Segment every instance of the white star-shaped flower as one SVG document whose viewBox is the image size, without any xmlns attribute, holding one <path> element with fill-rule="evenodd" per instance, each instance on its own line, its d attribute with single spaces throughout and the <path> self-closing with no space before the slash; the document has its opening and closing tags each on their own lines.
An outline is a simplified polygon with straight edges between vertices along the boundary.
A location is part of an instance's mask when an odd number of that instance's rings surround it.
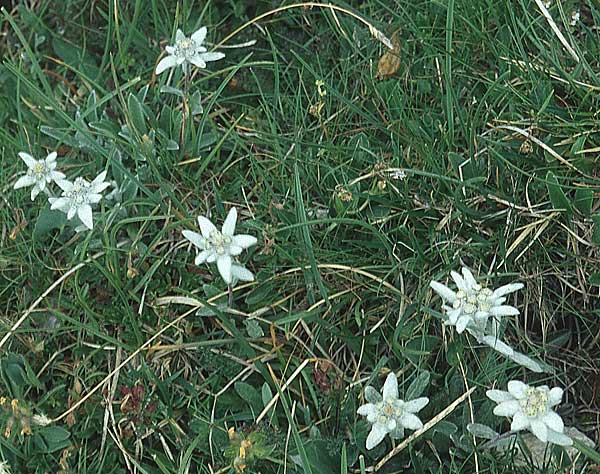
<svg viewBox="0 0 600 474">
<path fill-rule="evenodd" d="M 197 265 L 216 262 L 220 274 L 226 283 L 231 284 L 234 279 L 245 281 L 254 281 L 254 276 L 249 270 L 238 264 L 235 258 L 244 250 L 256 244 L 258 239 L 250 235 L 244 234 L 234 235 L 237 218 L 237 211 L 235 207 L 229 211 L 220 232 L 210 220 L 203 216 L 198 216 L 198 222 L 202 235 L 185 229 L 182 233 L 184 237 L 197 247 L 200 251 L 194 260 Z"/>
<path fill-rule="evenodd" d="M 24 152 L 19 152 L 18 156 L 24 161 L 28 168 L 26 174 L 18 179 L 14 185 L 14 189 L 17 189 L 33 185 L 31 192 L 31 200 L 33 201 L 40 192 L 44 190 L 49 183 L 65 178 L 64 174 L 55 170 L 57 166 L 56 158 L 58 153 L 54 152 L 50 153 L 45 159 L 37 160 L 30 155 Z"/>
<path fill-rule="evenodd" d="M 476 338 L 479 343 L 483 343 L 517 363 L 535 372 L 543 372 L 541 365 L 525 355 L 514 350 L 498 338 L 497 333 L 501 316 L 519 315 L 519 310 L 512 306 L 503 304 L 506 300 L 506 295 L 524 288 L 522 283 L 514 283 L 502 286 L 495 290 L 485 288 L 478 284 L 470 270 L 463 266 L 461 275 L 456 272 L 451 272 L 452 278 L 458 288 L 457 292 L 436 281 L 430 283 L 431 288 L 445 301 L 443 307 L 446 316 L 445 325 L 455 326 L 458 333 L 466 331 Z"/>
<path fill-rule="evenodd" d="M 102 198 L 102 192 L 111 184 L 104 181 L 107 175 L 106 170 L 97 176 L 91 183 L 80 177 L 76 178 L 74 182 L 66 180 L 60 180 L 56 182 L 63 191 L 61 197 L 57 198 L 50 198 L 51 209 L 57 209 L 67 214 L 67 219 L 71 220 L 76 214 L 85 227 L 91 230 L 93 229 L 93 218 L 92 205 L 98 203 Z"/>
<path fill-rule="evenodd" d="M 369 451 L 376 446 L 389 434 L 391 438 L 397 439 L 404 437 L 404 429 L 417 430 L 423 427 L 423 423 L 415 414 L 428 404 L 429 398 L 423 397 L 408 401 L 404 401 L 398 398 L 398 383 L 395 375 L 392 371 L 387 377 L 383 387 L 381 396 L 373 387 L 368 386 L 365 390 L 365 399 L 369 402 L 359 407 L 357 413 L 362 416 L 366 416 L 368 421 L 373 425 L 366 441 L 366 447 Z"/>
<path fill-rule="evenodd" d="M 541 441 L 557 444 L 563 446 L 569 446 L 573 444 L 573 440 L 564 434 L 564 424 L 561 418 L 552 408 L 561 402 L 563 390 L 557 387 L 551 389 L 547 386 L 532 387 L 520 381 L 513 380 L 508 383 L 508 391 L 496 390 L 488 390 L 485 395 L 498 404 L 493 411 L 495 415 L 508 417 L 512 419 L 511 430 L 515 431 L 528 430 Z"/>
<path fill-rule="evenodd" d="M 469 326 L 471 330 L 484 329 L 490 315 L 494 317 L 520 314 L 516 307 L 502 304 L 506 301 L 506 295 L 523 288 L 523 284 L 515 283 L 503 286 L 493 291 L 478 284 L 470 270 L 463 266 L 462 271 L 463 276 L 454 271 L 450 273 L 459 291 L 455 292 L 445 285 L 435 281 L 430 282 L 431 288 L 442 297 L 447 304 L 443 306 L 447 317 L 445 324 L 455 326 L 458 333 L 463 333 Z"/>
<path fill-rule="evenodd" d="M 1 461 L 0 462 L 0 474 L 11 474 L 10 466 L 7 462 Z"/>
<path fill-rule="evenodd" d="M 166 47 L 167 56 L 162 59 L 157 65 L 155 73 L 158 75 L 167 69 L 182 65 L 185 73 L 187 70 L 187 64 L 190 63 L 200 68 L 206 68 L 206 63 L 210 61 L 216 61 L 225 57 L 225 54 L 218 52 L 207 52 L 207 48 L 202 46 L 207 34 L 207 27 L 201 27 L 188 38 L 179 28 L 176 33 L 176 41 L 174 45 Z"/>
</svg>

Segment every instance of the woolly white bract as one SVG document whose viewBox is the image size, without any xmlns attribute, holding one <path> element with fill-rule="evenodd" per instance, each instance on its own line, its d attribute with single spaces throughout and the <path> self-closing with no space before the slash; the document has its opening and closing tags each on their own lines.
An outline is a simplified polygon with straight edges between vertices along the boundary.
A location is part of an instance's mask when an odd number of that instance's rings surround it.
<svg viewBox="0 0 600 474">
<path fill-rule="evenodd" d="M 201 27 L 188 38 L 179 28 L 176 33 L 176 43 L 172 46 L 167 46 L 165 49 L 168 55 L 159 62 L 154 73 L 160 74 L 167 69 L 182 65 L 184 72 L 187 72 L 187 64 L 192 64 L 200 68 L 205 68 L 207 62 L 220 60 L 226 55 L 219 52 L 207 52 L 206 47 L 202 46 L 207 34 L 207 27 Z"/>
<path fill-rule="evenodd" d="M 564 434 L 564 424 L 561 418 L 552 408 L 561 402 L 563 390 L 557 387 L 551 389 L 547 386 L 532 387 L 520 381 L 513 380 L 508 383 L 508 391 L 496 390 L 488 390 L 485 395 L 498 404 L 493 411 L 495 415 L 508 417 L 512 419 L 511 430 L 515 431 L 528 430 L 541 441 L 566 446 L 572 445 L 573 440 Z"/>
<path fill-rule="evenodd" d="M 10 467 L 10 466 L 7 462 L 1 461 L 0 462 L 0 474 L 11 474 Z"/>
<path fill-rule="evenodd" d="M 366 441 L 366 446 L 368 450 L 372 449 L 376 446 L 389 434 L 391 438 L 398 439 L 404 437 L 404 429 L 416 430 L 423 427 L 423 423 L 415 414 L 428 404 L 429 398 L 423 397 L 406 402 L 398 398 L 398 385 L 396 375 L 392 372 L 387 377 L 383 387 L 381 396 L 373 387 L 368 386 L 365 390 L 365 399 L 369 402 L 359 407 L 357 413 L 362 416 L 366 416 L 368 421 L 373 425 Z"/>
<path fill-rule="evenodd" d="M 226 283 L 231 284 L 234 279 L 245 281 L 254 281 L 254 275 L 244 267 L 238 264 L 235 258 L 244 250 L 256 244 L 258 239 L 250 235 L 244 234 L 234 235 L 237 218 L 237 211 L 235 207 L 229 211 L 220 232 L 211 221 L 203 216 L 198 216 L 198 222 L 202 235 L 185 229 L 182 233 L 184 237 L 197 247 L 200 251 L 194 260 L 197 265 L 216 262 L 220 274 Z"/>
<path fill-rule="evenodd" d="M 31 191 L 31 200 L 33 201 L 40 192 L 45 190 L 47 185 L 54 181 L 60 180 L 65 178 L 64 174 L 55 170 L 57 166 L 56 158 L 58 153 L 54 152 L 50 153 L 45 159 L 37 160 L 30 155 L 24 152 L 19 152 L 18 155 L 27 165 L 28 169 L 25 175 L 20 177 L 14 184 L 14 189 L 17 189 L 34 185 Z"/>
<path fill-rule="evenodd" d="M 58 180 L 57 184 L 63 191 L 61 197 L 57 198 L 50 198 L 51 209 L 57 209 L 67 214 L 67 219 L 71 220 L 76 214 L 85 227 L 89 229 L 93 229 L 93 218 L 92 205 L 98 203 L 102 198 L 101 192 L 111 184 L 104 181 L 107 173 L 104 171 L 97 176 L 91 183 L 80 177 L 76 178 L 74 182 L 66 180 Z"/>
<path fill-rule="evenodd" d="M 501 316 L 515 316 L 519 314 L 519 310 L 512 306 L 504 304 L 507 295 L 523 288 L 523 283 L 514 283 L 502 286 L 494 290 L 483 287 L 477 282 L 471 271 L 467 267 L 462 267 L 462 276 L 456 272 L 452 271 L 451 276 L 459 290 L 453 291 L 447 286 L 436 281 L 431 281 L 430 286 L 444 301 L 443 308 L 446 316 L 445 325 L 455 326 L 458 333 L 468 332 L 476 338 L 478 342 L 485 344 L 517 363 L 535 372 L 542 372 L 541 366 L 535 361 L 521 353 L 514 351 L 510 346 L 499 339 L 497 334 Z"/>
</svg>

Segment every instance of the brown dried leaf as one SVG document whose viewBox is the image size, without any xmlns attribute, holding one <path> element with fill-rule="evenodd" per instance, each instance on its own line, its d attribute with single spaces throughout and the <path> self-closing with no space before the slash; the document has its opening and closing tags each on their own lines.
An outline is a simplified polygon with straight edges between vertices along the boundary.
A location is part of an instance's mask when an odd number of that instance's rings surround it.
<svg viewBox="0 0 600 474">
<path fill-rule="evenodd" d="M 401 46 L 397 31 L 392 36 L 393 49 L 385 52 L 381 57 L 378 63 L 377 73 L 376 77 L 381 80 L 393 76 L 398 70 L 400 66 L 400 52 Z"/>
</svg>

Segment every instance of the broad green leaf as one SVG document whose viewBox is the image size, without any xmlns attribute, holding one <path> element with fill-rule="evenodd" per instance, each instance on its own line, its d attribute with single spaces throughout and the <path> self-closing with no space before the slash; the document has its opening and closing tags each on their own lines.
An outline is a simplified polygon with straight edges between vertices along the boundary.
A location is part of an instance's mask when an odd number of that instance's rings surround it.
<svg viewBox="0 0 600 474">
<path fill-rule="evenodd" d="M 600 272 L 597 272 L 590 275 L 588 281 L 589 284 L 595 286 L 600 286 Z"/>
<path fill-rule="evenodd" d="M 41 239 L 47 236 L 52 231 L 60 228 L 68 222 L 66 214 L 58 210 L 52 210 L 48 208 L 41 209 L 41 211 L 37 219 L 34 230 L 33 235 L 36 239 Z"/>
<path fill-rule="evenodd" d="M 64 449 L 70 445 L 69 439 L 70 435 L 69 431 L 61 427 L 50 425 L 39 429 L 38 434 L 43 439 L 45 451 L 49 453 Z"/>
<path fill-rule="evenodd" d="M 140 103 L 138 99 L 133 93 L 129 93 L 128 100 L 128 110 L 129 114 L 132 124 L 141 136 L 142 135 L 147 134 L 148 130 L 146 124 L 145 116 L 142 104 Z"/>
<path fill-rule="evenodd" d="M 245 319 L 244 322 L 248 336 L 253 339 L 256 339 L 264 336 L 264 332 L 261 327 L 259 323 L 254 319 Z"/>
<path fill-rule="evenodd" d="M 485 425 L 477 423 L 468 423 L 467 426 L 467 430 L 474 436 L 479 438 L 488 439 L 492 439 L 496 438 L 499 434 L 491 428 Z"/>
<path fill-rule="evenodd" d="M 405 396 L 406 400 L 412 400 L 421 396 L 425 391 L 430 381 L 430 373 L 427 371 L 421 371 L 418 375 L 413 381 L 408 388 Z"/>
<path fill-rule="evenodd" d="M 586 217 L 589 217 L 591 213 L 594 193 L 592 189 L 586 188 L 578 188 L 575 193 L 575 200 L 573 204 L 576 209 L 583 215 Z"/>
<path fill-rule="evenodd" d="M 600 246 L 600 214 L 595 214 L 597 215 L 592 216 L 593 227 L 592 232 L 592 241 L 596 246 Z"/>
<path fill-rule="evenodd" d="M 93 56 L 88 53 L 74 44 L 63 41 L 58 36 L 54 36 L 52 42 L 52 46 L 57 56 L 69 66 L 76 70 L 81 72 L 92 79 L 97 77 L 100 71 L 95 61 Z"/>
<path fill-rule="evenodd" d="M 560 186 L 556 177 L 551 171 L 548 171 L 546 178 L 546 182 L 550 200 L 552 204 L 555 209 L 560 209 L 565 210 L 571 213 L 572 209 L 570 202 Z"/>
<path fill-rule="evenodd" d="M 239 381 L 234 384 L 234 388 L 237 394 L 245 401 L 256 411 L 259 412 L 262 406 L 262 398 L 257 389 L 251 385 L 245 382 Z"/>
</svg>

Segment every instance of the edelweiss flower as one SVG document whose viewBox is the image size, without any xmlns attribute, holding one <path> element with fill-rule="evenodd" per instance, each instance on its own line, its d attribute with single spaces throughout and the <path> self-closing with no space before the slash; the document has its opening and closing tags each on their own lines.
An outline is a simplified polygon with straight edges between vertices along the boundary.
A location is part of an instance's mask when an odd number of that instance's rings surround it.
<svg viewBox="0 0 600 474">
<path fill-rule="evenodd" d="M 198 216 L 198 222 L 202 235 L 185 229 L 182 233 L 184 237 L 201 250 L 196 257 L 195 262 L 198 266 L 204 262 L 211 263 L 216 261 L 219 272 L 226 283 L 231 284 L 234 278 L 243 281 L 253 281 L 254 277 L 252 273 L 241 265 L 237 264 L 234 258 L 241 254 L 242 250 L 257 244 L 257 239 L 253 236 L 244 234 L 234 235 L 237 218 L 237 211 L 234 206 L 229 212 L 220 231 L 214 226 L 210 220 L 202 216 Z"/>
<path fill-rule="evenodd" d="M 10 465 L 6 462 L 2 461 L 0 461 L 0 474 L 9 474 L 11 473 L 10 469 Z"/>
<path fill-rule="evenodd" d="M 357 413 L 362 416 L 366 416 L 372 427 L 366 441 L 366 446 L 368 450 L 372 449 L 382 441 L 388 433 L 394 439 L 404 437 L 404 429 L 416 430 L 423 427 L 422 422 L 415 414 L 428 404 L 429 399 L 425 397 L 406 402 L 398 398 L 398 387 L 396 375 L 392 371 L 387 377 L 383 387 L 381 396 L 373 387 L 368 386 L 365 390 L 365 398 L 368 403 L 359 407 Z"/>
<path fill-rule="evenodd" d="M 50 153 L 45 159 L 40 160 L 36 160 L 30 155 L 24 152 L 19 152 L 18 156 L 24 161 L 28 168 L 27 173 L 16 181 L 13 188 L 16 189 L 33 185 L 31 192 L 31 200 L 34 200 L 39 193 L 45 189 L 47 184 L 65 178 L 64 174 L 55 170 L 57 163 L 56 164 L 57 152 Z"/>
<path fill-rule="evenodd" d="M 61 197 L 57 198 L 50 198 L 51 209 L 58 209 L 67 214 L 67 219 L 71 220 L 76 214 L 86 228 L 93 229 L 93 217 L 91 205 L 99 202 L 102 198 L 101 192 L 111 184 L 104 181 L 107 173 L 104 171 L 97 176 L 91 183 L 80 177 L 76 178 L 74 182 L 66 180 L 60 180 L 56 182 L 63 191 Z"/>
<path fill-rule="evenodd" d="M 551 389 L 547 386 L 532 387 L 520 381 L 509 381 L 508 386 L 508 392 L 499 390 L 488 390 L 485 395 L 498 404 L 493 411 L 495 415 L 512 418 L 511 430 L 515 431 L 528 430 L 541 441 L 557 444 L 563 446 L 569 446 L 573 444 L 573 440 L 564 434 L 564 424 L 560 416 L 550 408 L 560 403 L 563 395 L 563 389 L 556 387 Z"/>
<path fill-rule="evenodd" d="M 456 292 L 441 283 L 434 281 L 430 283 L 431 288 L 442 297 L 446 304 L 442 307 L 446 313 L 447 319 L 443 324 L 455 326 L 459 334 L 466 330 L 476 338 L 478 342 L 485 344 L 517 363 L 535 372 L 543 372 L 541 365 L 525 355 L 515 351 L 508 345 L 498 338 L 497 333 L 501 315 L 518 315 L 519 311 L 515 307 L 503 304 L 506 300 L 506 295 L 524 287 L 521 283 L 516 283 L 505 285 L 493 291 L 478 284 L 469 269 L 462 268 L 463 277 L 454 271 L 450 273 L 458 288 Z"/>
<path fill-rule="evenodd" d="M 511 306 L 502 304 L 506 301 L 505 295 L 523 288 L 523 284 L 516 283 L 503 286 L 493 291 L 478 284 L 468 268 L 462 267 L 463 276 L 453 271 L 451 275 L 458 288 L 457 292 L 438 282 L 434 281 L 430 283 L 431 288 L 443 298 L 448 305 L 443 306 L 448 319 L 444 324 L 456 326 L 457 333 L 461 333 L 469 326 L 473 329 L 484 329 L 489 316 L 519 315 L 519 310 Z"/>
<path fill-rule="evenodd" d="M 190 63 L 200 68 L 205 68 L 207 62 L 221 60 L 225 55 L 219 52 L 207 52 L 207 49 L 202 45 L 207 35 L 207 28 L 203 27 L 192 34 L 190 38 L 186 37 L 182 31 L 178 29 L 176 33 L 176 41 L 175 45 L 166 47 L 167 56 L 158 63 L 155 73 L 158 75 L 167 69 L 180 65 L 184 67 L 184 72 L 187 72 L 187 64 Z"/>
</svg>

